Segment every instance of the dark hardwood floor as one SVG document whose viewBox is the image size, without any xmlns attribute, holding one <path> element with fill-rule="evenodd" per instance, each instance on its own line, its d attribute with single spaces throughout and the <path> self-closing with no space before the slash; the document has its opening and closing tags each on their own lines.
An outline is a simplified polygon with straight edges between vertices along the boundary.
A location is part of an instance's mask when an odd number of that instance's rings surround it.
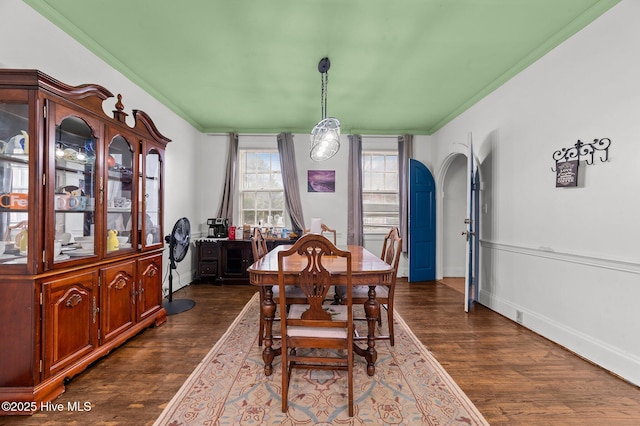
<svg viewBox="0 0 640 426">
<path fill-rule="evenodd" d="M 468 314 L 463 313 L 463 294 L 439 282 L 413 283 L 399 280 L 395 308 L 492 425 L 640 425 L 640 389 L 574 355 L 570 352 L 480 305 L 474 306 Z M 226 329 L 257 289 L 248 285 L 230 286 L 195 284 L 177 292 L 174 299 L 189 298 L 198 302 L 192 310 L 170 317 L 166 325 L 146 330 L 72 380 L 56 403 L 90 402 L 92 406 L 89 412 L 40 412 L 30 417 L 0 417 L 0 425 L 151 425 L 191 372 Z"/>
</svg>

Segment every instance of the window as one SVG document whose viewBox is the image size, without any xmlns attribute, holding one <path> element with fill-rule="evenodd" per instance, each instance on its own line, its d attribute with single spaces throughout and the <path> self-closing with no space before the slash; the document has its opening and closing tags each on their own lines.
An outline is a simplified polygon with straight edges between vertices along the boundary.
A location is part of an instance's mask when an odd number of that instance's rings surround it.
<svg viewBox="0 0 640 426">
<path fill-rule="evenodd" d="M 284 222 L 285 205 L 283 184 L 278 150 L 261 150 L 239 149 L 239 186 L 240 190 L 239 207 L 240 223 L 253 225 L 264 224 L 270 224 L 281 227 Z"/>
<path fill-rule="evenodd" d="M 365 233 L 387 233 L 390 227 L 399 225 L 399 196 L 398 163 L 397 151 L 362 151 L 363 170 L 363 227 Z"/>
</svg>

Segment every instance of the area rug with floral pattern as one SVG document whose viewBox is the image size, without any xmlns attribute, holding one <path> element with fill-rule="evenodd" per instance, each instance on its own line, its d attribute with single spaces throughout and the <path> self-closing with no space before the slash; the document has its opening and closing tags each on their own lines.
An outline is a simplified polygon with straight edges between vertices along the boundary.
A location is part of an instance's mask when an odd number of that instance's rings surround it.
<svg viewBox="0 0 640 426">
<path fill-rule="evenodd" d="M 263 370 L 262 349 L 257 343 L 259 311 L 259 298 L 257 292 L 229 328 L 205 357 L 162 412 L 154 425 L 268 425 L 272 424 L 295 425 L 360 425 L 369 424 L 392 425 L 488 425 L 477 409 L 409 328 L 397 312 L 394 313 L 395 346 L 391 347 L 386 340 L 376 341 L 377 356 L 375 376 L 367 376 L 365 361 L 357 355 L 354 372 L 354 417 L 348 417 L 346 402 L 346 371 L 293 370 L 289 393 L 289 410 L 285 413 L 281 413 L 281 365 L 278 357 L 274 362 L 273 375 L 266 377 Z M 357 321 L 357 328 L 363 327 L 360 334 L 366 334 L 365 321 Z"/>
</svg>

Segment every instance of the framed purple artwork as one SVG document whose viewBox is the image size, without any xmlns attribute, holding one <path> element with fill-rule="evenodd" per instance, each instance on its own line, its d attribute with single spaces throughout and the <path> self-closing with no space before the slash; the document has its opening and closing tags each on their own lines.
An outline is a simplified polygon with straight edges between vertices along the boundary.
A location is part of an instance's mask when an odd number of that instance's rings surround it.
<svg viewBox="0 0 640 426">
<path fill-rule="evenodd" d="M 308 170 L 308 192 L 335 192 L 335 170 Z"/>
</svg>

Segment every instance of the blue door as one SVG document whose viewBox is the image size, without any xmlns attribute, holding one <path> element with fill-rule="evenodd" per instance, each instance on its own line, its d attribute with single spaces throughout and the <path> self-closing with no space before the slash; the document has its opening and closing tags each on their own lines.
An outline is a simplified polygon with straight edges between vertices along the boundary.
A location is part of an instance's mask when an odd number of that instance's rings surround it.
<svg viewBox="0 0 640 426">
<path fill-rule="evenodd" d="M 436 237 L 435 182 L 433 176 L 426 166 L 414 159 L 410 159 L 409 176 L 409 213 L 408 234 L 409 244 L 408 248 L 409 264 L 409 282 L 435 280 L 436 274 L 435 262 L 436 258 Z"/>
</svg>

